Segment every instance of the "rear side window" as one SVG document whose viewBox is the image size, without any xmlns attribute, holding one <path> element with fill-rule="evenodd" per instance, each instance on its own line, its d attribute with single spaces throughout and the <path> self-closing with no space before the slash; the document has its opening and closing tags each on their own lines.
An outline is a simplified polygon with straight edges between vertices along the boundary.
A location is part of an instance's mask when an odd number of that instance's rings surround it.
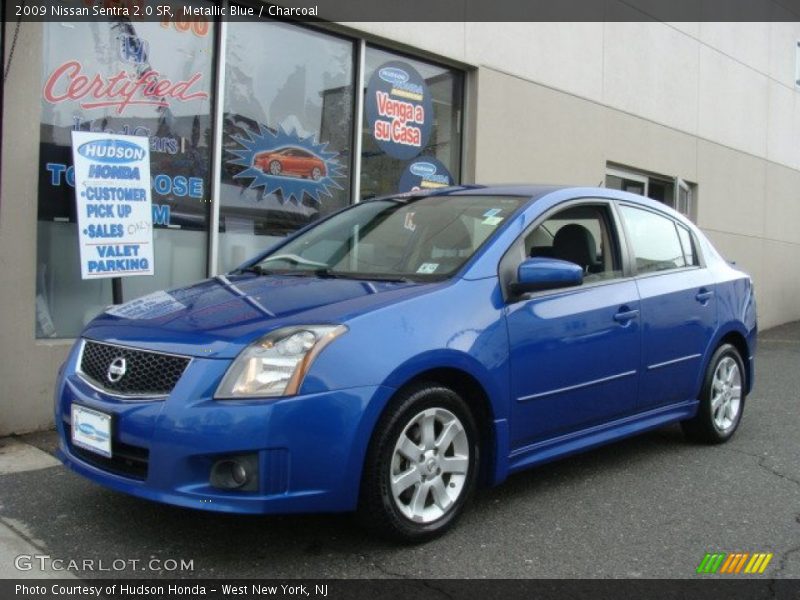
<svg viewBox="0 0 800 600">
<path fill-rule="evenodd" d="M 621 211 L 630 239 L 636 259 L 637 273 L 648 273 L 684 267 L 693 264 L 687 262 L 676 225 L 671 219 L 664 217 L 653 212 L 623 205 Z"/>
</svg>

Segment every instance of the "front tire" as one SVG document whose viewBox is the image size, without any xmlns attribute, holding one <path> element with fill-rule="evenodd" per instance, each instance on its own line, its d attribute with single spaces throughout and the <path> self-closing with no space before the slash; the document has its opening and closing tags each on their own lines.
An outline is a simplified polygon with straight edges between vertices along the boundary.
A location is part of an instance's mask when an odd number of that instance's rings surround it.
<svg viewBox="0 0 800 600">
<path fill-rule="evenodd" d="M 276 160 L 270 161 L 269 168 L 270 174 L 274 176 L 279 176 L 282 171 L 282 166 L 280 162 Z"/>
<path fill-rule="evenodd" d="M 745 398 L 745 372 L 742 359 L 737 349 L 732 344 L 722 344 L 715 352 L 709 362 L 700 396 L 700 405 L 696 416 L 691 419 L 681 422 L 682 429 L 688 438 L 694 441 L 712 444 L 724 443 L 732 437 L 740 424 L 744 408 Z"/>
<path fill-rule="evenodd" d="M 424 542 L 441 535 L 455 523 L 474 491 L 478 475 L 479 449 L 477 428 L 469 406 L 457 393 L 436 383 L 422 383 L 413 386 L 402 392 L 392 403 L 376 427 L 366 459 L 359 506 L 359 518 L 368 529 L 381 536 L 404 542 Z"/>
</svg>

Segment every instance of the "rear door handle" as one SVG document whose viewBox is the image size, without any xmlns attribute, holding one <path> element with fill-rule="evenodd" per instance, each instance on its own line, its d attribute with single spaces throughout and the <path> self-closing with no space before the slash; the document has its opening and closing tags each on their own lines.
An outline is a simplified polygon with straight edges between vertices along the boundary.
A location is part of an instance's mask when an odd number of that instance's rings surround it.
<svg viewBox="0 0 800 600">
<path fill-rule="evenodd" d="M 614 320 L 620 323 L 625 324 L 633 319 L 638 317 L 639 311 L 638 309 L 629 310 L 627 307 L 624 307 L 614 315 Z"/>
<path fill-rule="evenodd" d="M 705 304 L 714 294 L 713 290 L 708 290 L 705 288 L 701 288 L 699 292 L 697 293 L 695 297 L 698 302 Z"/>
</svg>

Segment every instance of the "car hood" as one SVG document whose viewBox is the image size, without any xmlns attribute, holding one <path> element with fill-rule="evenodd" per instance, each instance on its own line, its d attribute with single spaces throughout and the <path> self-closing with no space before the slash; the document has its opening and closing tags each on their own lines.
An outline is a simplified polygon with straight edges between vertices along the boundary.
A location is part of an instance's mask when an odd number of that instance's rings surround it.
<svg viewBox="0 0 800 600">
<path fill-rule="evenodd" d="M 247 344 L 278 327 L 300 324 L 342 323 L 360 314 L 442 286 L 443 283 L 390 282 L 293 276 L 263 276 L 244 274 L 215 277 L 187 287 L 153 293 L 126 303 L 108 308 L 88 325 L 83 334 L 87 338 L 106 342 L 186 355 L 219 358 L 233 357 Z"/>
</svg>

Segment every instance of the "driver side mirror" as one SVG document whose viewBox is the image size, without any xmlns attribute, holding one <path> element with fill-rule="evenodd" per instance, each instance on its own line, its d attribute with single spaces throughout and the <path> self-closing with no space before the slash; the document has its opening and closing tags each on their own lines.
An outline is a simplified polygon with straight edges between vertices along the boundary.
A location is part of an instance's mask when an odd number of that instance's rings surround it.
<svg viewBox="0 0 800 600">
<path fill-rule="evenodd" d="M 516 280 L 510 284 L 510 290 L 516 296 L 531 292 L 577 286 L 583 284 L 583 269 L 575 263 L 558 259 L 542 257 L 527 258 L 519 265 Z"/>
</svg>

